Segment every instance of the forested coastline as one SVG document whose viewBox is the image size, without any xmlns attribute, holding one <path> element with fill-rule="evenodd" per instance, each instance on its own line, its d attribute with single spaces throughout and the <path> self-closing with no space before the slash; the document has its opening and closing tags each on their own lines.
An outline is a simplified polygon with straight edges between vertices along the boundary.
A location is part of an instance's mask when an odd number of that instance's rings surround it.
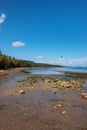
<svg viewBox="0 0 87 130">
<path fill-rule="evenodd" d="M 53 65 L 42 63 L 36 63 L 32 61 L 25 60 L 19 59 L 15 59 L 17 58 L 13 57 L 3 54 L 0 50 L 0 69 L 7 69 L 11 68 L 24 67 L 62 67 L 59 65 Z"/>
</svg>

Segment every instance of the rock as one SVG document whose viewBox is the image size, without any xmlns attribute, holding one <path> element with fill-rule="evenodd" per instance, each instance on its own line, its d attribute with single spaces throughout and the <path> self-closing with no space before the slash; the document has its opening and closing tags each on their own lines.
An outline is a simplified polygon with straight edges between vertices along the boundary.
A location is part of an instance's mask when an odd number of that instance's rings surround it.
<svg viewBox="0 0 87 130">
<path fill-rule="evenodd" d="M 87 93 L 86 92 L 82 92 L 82 94 L 81 95 L 85 98 L 87 99 Z"/>
<path fill-rule="evenodd" d="M 64 110 L 63 112 L 62 110 L 62 114 L 66 114 L 68 112 Z"/>
<path fill-rule="evenodd" d="M 54 85 L 53 88 L 58 88 L 58 86 L 56 85 Z"/>
<path fill-rule="evenodd" d="M 46 80 L 45 83 L 51 83 L 53 81 L 50 80 Z"/>
<path fill-rule="evenodd" d="M 20 90 L 18 91 L 19 95 L 25 94 L 25 91 L 24 90 Z"/>
<path fill-rule="evenodd" d="M 58 82 L 60 80 L 56 78 L 52 81 L 54 82 Z"/>
<path fill-rule="evenodd" d="M 55 94 L 58 92 L 56 90 L 52 92 Z"/>
<path fill-rule="evenodd" d="M 55 108 L 60 108 L 64 106 L 64 104 L 60 103 L 62 104 L 57 104 L 57 105 L 53 107 Z"/>
</svg>

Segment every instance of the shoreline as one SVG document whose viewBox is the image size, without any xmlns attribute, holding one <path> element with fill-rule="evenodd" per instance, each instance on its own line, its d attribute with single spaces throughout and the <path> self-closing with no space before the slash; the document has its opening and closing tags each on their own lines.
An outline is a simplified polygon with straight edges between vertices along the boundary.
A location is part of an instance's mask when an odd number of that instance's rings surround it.
<svg viewBox="0 0 87 130">
<path fill-rule="evenodd" d="M 12 70 L 8 72 L 8 77 L 7 75 L 0 79 L 3 82 L 0 82 L 0 89 L 2 89 L 2 91 L 0 95 L 0 129 L 3 130 L 10 130 L 8 129 L 17 130 L 44 130 L 72 130 L 86 130 L 87 128 L 87 99 L 83 98 L 81 94 L 84 89 L 84 87 L 82 88 L 78 86 L 77 82 L 73 81 L 75 86 L 77 83 L 77 88 L 72 90 L 71 91 L 71 87 L 67 86 L 64 90 L 64 86 L 61 90 L 58 86 L 59 80 L 63 82 L 65 84 L 64 80 L 55 78 L 55 79 L 50 79 L 47 77 L 36 76 L 36 77 L 31 74 L 23 73 L 25 72 L 20 72 L 19 69 L 17 70 Z M 26 93 L 20 95 L 19 91 L 22 90 Z M 52 80 L 56 81 L 52 83 Z"/>
</svg>

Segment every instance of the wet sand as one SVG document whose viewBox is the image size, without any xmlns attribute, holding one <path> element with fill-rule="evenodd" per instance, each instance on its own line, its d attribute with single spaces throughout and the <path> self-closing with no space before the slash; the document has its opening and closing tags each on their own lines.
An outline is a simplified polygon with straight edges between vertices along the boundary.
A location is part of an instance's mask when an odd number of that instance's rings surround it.
<svg viewBox="0 0 87 130">
<path fill-rule="evenodd" d="M 5 76 L 0 78 L 0 130 L 87 130 L 87 99 L 84 99 L 81 95 L 82 90 L 73 90 L 73 91 L 69 89 L 60 90 L 56 88 L 53 87 L 53 83 L 38 82 L 36 82 L 27 86 L 26 82 L 27 80 L 28 74 L 26 74 L 22 72 L 14 71 L 10 71 L 7 76 L 6 74 Z M 25 94 L 20 95 L 18 92 L 20 90 L 24 90 Z"/>
</svg>

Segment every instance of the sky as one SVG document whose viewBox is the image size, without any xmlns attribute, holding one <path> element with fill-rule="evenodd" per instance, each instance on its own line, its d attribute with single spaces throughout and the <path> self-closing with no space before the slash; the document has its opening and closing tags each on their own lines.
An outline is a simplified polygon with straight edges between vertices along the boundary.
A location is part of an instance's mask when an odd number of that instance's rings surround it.
<svg viewBox="0 0 87 130">
<path fill-rule="evenodd" d="M 87 0 L 0 0 L 0 50 L 5 54 L 20 59 L 30 60 L 36 62 L 55 64 L 71 66 L 87 66 Z"/>
</svg>

